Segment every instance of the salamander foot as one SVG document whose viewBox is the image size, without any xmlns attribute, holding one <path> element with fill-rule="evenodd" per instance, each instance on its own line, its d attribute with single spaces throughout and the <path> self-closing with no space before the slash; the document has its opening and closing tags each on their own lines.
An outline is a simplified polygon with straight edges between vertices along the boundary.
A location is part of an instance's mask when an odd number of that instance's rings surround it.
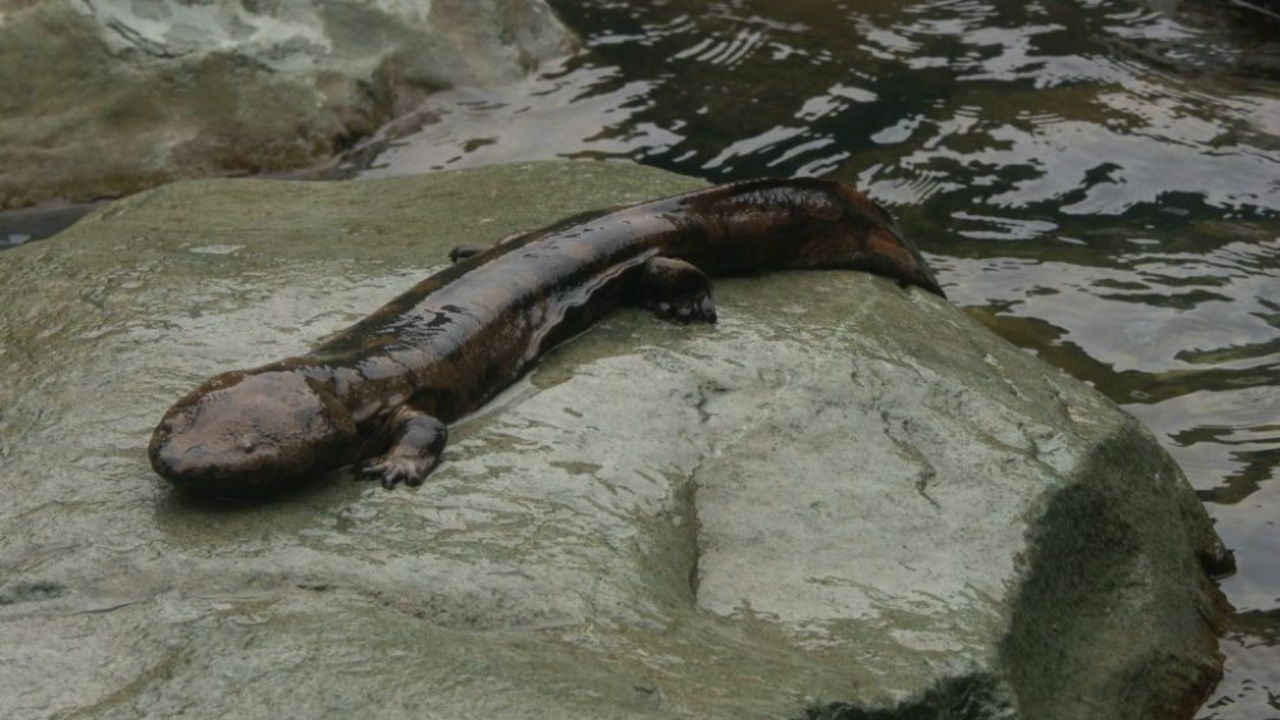
<svg viewBox="0 0 1280 720">
<path fill-rule="evenodd" d="M 369 459 L 358 465 L 355 471 L 357 479 L 378 479 L 384 488 L 391 489 L 400 484 L 413 487 L 421 485 L 427 476 L 438 464 L 448 436 L 446 425 L 436 418 L 411 409 L 401 408 L 390 421 L 393 441 L 387 453 Z"/>
<path fill-rule="evenodd" d="M 697 267 L 685 261 L 672 258 L 656 257 L 646 262 L 642 284 L 643 304 L 659 317 L 684 323 L 695 321 L 716 322 L 716 311 L 709 278 Z"/>
</svg>

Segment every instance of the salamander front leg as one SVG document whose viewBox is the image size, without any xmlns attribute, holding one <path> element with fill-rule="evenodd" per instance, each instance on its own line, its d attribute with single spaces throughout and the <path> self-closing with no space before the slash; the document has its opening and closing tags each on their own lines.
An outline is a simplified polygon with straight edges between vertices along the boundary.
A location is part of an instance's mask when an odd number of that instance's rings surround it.
<svg viewBox="0 0 1280 720">
<path fill-rule="evenodd" d="M 401 483 L 410 486 L 419 486 L 438 463 L 448 437 L 447 426 L 435 417 L 411 409 L 401 408 L 389 421 L 389 429 L 392 439 L 389 448 L 385 454 L 366 460 L 358 466 L 356 473 L 358 478 L 379 478 L 383 487 L 390 489 Z"/>
<path fill-rule="evenodd" d="M 492 246 L 470 245 L 461 245 L 453 247 L 448 255 L 451 262 L 457 263 L 491 249 L 525 236 L 528 233 L 524 231 L 518 231 L 504 237 Z"/>
<path fill-rule="evenodd" d="M 709 278 L 700 269 L 688 262 L 674 258 L 654 257 L 645 263 L 641 287 L 643 304 L 661 318 L 675 320 L 683 323 L 697 320 L 715 323 L 716 312 Z"/>
<path fill-rule="evenodd" d="M 489 247 L 472 245 L 461 245 L 453 247 L 449 252 L 448 257 L 451 262 L 456 263 L 476 255 L 489 249 Z"/>
</svg>

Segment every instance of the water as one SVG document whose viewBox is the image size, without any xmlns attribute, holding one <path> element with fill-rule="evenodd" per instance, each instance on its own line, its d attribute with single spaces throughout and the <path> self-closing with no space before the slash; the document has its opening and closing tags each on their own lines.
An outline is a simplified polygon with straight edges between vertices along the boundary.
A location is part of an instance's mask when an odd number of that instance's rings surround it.
<svg viewBox="0 0 1280 720">
<path fill-rule="evenodd" d="M 519 86 L 491 92 L 457 91 L 436 96 L 421 112 L 392 126 L 346 161 L 348 170 L 365 177 L 546 157 L 626 158 L 717 181 L 765 175 L 820 175 L 850 181 L 893 208 L 932 261 L 954 302 L 1012 341 L 1092 384 L 1148 424 L 1183 467 L 1238 556 L 1240 573 L 1222 584 L 1237 611 L 1224 644 L 1227 677 L 1199 713 L 1202 719 L 1280 718 L 1280 477 L 1280 19 L 1269 2 L 1014 1 L 662 0 L 559 0 L 557 9 L 586 39 L 589 51 Z"/>
</svg>

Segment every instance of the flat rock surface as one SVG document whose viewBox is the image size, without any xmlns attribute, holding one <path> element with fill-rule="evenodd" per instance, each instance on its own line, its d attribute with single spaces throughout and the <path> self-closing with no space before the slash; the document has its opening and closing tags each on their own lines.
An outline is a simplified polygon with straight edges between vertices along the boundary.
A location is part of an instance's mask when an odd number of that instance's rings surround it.
<svg viewBox="0 0 1280 720">
<path fill-rule="evenodd" d="M 114 203 L 56 238 L 6 252 L 0 260 L 0 493 L 0 717 L 389 718 L 1127 718 L 1188 716 L 1216 676 L 1215 595 L 1198 560 L 1222 550 L 1192 490 L 1149 434 L 1098 394 L 997 338 L 942 299 L 857 272 L 792 272 L 718 281 L 719 324 L 679 326 L 624 308 L 547 357 L 532 374 L 455 428 L 443 464 L 421 489 L 386 491 L 337 471 L 299 493 L 264 504 L 219 504 L 178 496 L 149 470 L 144 445 L 165 407 L 208 375 L 300 353 L 431 273 L 452 245 L 484 243 L 583 210 L 696 188 L 697 181 L 625 164 L 541 163 L 355 183 L 315 184 L 228 180 L 176 183 Z"/>
</svg>

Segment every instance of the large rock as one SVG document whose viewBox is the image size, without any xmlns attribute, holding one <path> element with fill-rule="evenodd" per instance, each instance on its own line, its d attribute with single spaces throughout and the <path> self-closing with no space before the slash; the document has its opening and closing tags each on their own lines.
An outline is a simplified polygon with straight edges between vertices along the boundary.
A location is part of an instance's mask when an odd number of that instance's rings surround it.
<svg viewBox="0 0 1280 720">
<path fill-rule="evenodd" d="M 443 465 L 421 489 L 386 491 L 335 472 L 310 490 L 264 505 L 217 505 L 178 496 L 150 472 L 143 447 L 166 405 L 209 374 L 294 353 L 374 308 L 430 271 L 453 244 L 491 241 L 579 210 L 689 189 L 695 181 L 629 165 L 553 163 L 349 184 L 212 181 L 177 183 L 118 202 L 54 239 L 6 252 L 0 273 L 6 311 L 0 316 L 0 569 L 0 717 L 383 718 L 1126 718 L 1186 718 L 1219 672 L 1214 628 L 1219 599 L 1200 566 L 1223 551 L 1187 482 L 1146 431 L 1095 392 L 1007 344 L 938 298 L 855 272 L 782 273 L 718 283 L 719 325 L 677 326 L 625 309 L 546 358 L 534 374 L 457 428 Z"/>
<path fill-rule="evenodd" d="M 299 168 L 321 161 L 415 104 L 428 91 L 459 85 L 486 85 L 517 80 L 545 60 L 568 53 L 576 41 L 542 0 L 351 0 L 276 2 L 165 0 L 134 2 L 130 0 L 43 0 L 39 2 L 0 3 L 0 165 L 0 209 L 56 198 L 80 201 L 125 194 L 169 179 Z"/>
</svg>

